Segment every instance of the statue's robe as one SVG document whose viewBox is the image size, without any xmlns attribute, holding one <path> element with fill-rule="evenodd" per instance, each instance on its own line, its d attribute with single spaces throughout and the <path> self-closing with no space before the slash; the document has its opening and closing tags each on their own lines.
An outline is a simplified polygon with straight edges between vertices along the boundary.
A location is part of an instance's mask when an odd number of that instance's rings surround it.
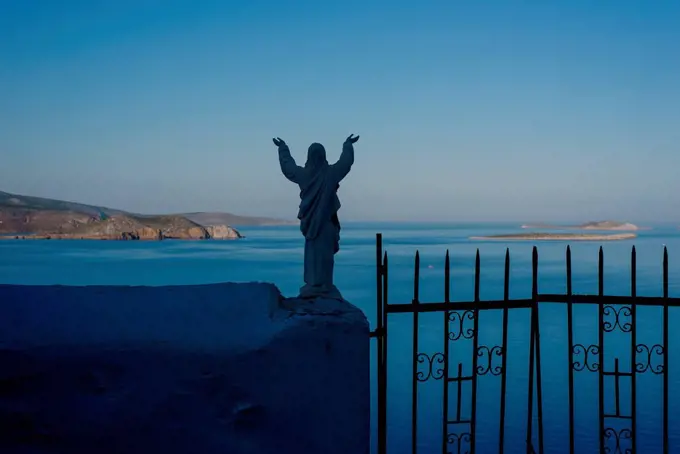
<svg viewBox="0 0 680 454">
<path fill-rule="evenodd" d="M 320 144 L 314 143 L 309 147 L 307 161 L 304 167 L 298 166 L 293 158 L 287 145 L 280 146 L 278 151 L 281 170 L 285 177 L 299 186 L 301 199 L 298 215 L 301 231 L 305 238 L 304 263 L 304 285 L 300 292 L 300 297 L 312 297 L 321 296 L 342 298 L 333 281 L 334 256 L 339 250 L 340 225 L 337 213 L 341 206 L 337 193 L 340 181 L 348 174 L 354 162 L 354 151 L 352 143 L 346 142 L 343 146 L 342 154 L 336 164 L 328 165 L 324 147 Z"/>
</svg>

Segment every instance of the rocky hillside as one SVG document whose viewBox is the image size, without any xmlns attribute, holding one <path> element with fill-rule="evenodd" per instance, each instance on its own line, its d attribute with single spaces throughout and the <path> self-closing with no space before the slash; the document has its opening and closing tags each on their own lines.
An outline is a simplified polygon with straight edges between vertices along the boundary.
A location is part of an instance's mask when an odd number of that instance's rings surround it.
<svg viewBox="0 0 680 454">
<path fill-rule="evenodd" d="M 0 191 L 0 210 L 25 209 L 40 211 L 65 212 L 69 212 L 87 214 L 93 216 L 97 216 L 103 213 L 107 215 L 126 214 L 121 210 L 117 210 L 104 207 L 89 205 L 46 198 L 18 195 Z"/>
<path fill-rule="evenodd" d="M 142 215 L 127 213 L 123 211 L 69 202 L 33 197 L 28 197 L 0 192 L 0 235 L 23 238 L 88 239 L 125 240 L 196 239 L 235 239 L 243 237 L 238 231 L 227 225 L 203 225 L 178 215 Z"/>
</svg>

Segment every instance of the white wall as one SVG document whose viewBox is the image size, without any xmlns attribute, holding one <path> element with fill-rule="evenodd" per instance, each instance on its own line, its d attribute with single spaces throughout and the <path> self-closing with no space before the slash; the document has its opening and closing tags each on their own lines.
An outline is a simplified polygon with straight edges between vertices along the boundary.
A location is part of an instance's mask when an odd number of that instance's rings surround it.
<svg viewBox="0 0 680 454">
<path fill-rule="evenodd" d="M 40 287 L 0 286 L 0 452 L 27 453 L 229 453 L 278 453 L 361 454 L 369 452 L 369 349 L 368 324 L 363 314 L 351 304 L 323 300 L 313 305 L 282 299 L 275 285 L 255 283 L 165 287 Z"/>
</svg>

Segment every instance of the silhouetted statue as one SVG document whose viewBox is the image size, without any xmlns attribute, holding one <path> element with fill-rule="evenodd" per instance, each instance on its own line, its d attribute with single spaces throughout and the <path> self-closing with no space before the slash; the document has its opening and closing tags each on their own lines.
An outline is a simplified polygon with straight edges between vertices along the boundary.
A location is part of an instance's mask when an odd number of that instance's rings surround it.
<svg viewBox="0 0 680 454">
<path fill-rule="evenodd" d="M 300 298 L 328 297 L 333 298 L 343 298 L 333 282 L 334 254 L 339 251 L 340 225 L 337 213 L 341 206 L 337 193 L 339 183 L 349 172 L 354 162 L 354 153 L 353 144 L 359 140 L 359 136 L 350 135 L 344 143 L 340 158 L 335 164 L 329 165 L 323 145 L 314 142 L 308 149 L 307 160 L 304 167 L 297 166 L 286 143 L 279 138 L 272 139 L 278 148 L 279 160 L 282 172 L 287 179 L 300 186 L 300 201 L 298 216 L 301 231 L 305 238 L 304 261 L 304 285 L 300 290 Z"/>
</svg>

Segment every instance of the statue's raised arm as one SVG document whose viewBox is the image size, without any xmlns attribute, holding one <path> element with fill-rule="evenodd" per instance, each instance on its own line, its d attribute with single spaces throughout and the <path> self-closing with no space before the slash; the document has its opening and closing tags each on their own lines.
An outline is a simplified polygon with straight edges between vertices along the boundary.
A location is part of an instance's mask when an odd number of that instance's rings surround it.
<svg viewBox="0 0 680 454">
<path fill-rule="evenodd" d="M 332 165 L 335 174 L 338 182 L 339 182 L 349 173 L 354 162 L 354 151 L 353 144 L 357 142 L 360 136 L 355 137 L 352 133 L 345 141 L 343 145 L 343 149 L 340 157 L 336 163 Z"/>
<path fill-rule="evenodd" d="M 299 184 L 301 173 L 303 169 L 297 165 L 294 159 L 291 155 L 288 145 L 281 139 L 277 137 L 273 139 L 274 144 L 278 147 L 279 161 L 282 172 L 287 179 L 294 183 Z"/>
</svg>

